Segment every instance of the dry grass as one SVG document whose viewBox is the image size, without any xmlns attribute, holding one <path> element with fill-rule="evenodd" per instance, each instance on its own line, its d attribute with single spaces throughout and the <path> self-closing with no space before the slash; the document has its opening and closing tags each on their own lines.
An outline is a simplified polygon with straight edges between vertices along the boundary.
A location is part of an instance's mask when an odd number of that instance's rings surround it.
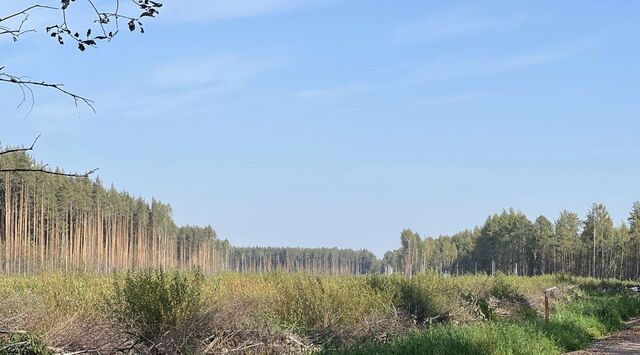
<svg viewBox="0 0 640 355">
<path fill-rule="evenodd" d="M 49 274 L 25 277 L 0 277 L 0 329 L 27 330 L 51 346 L 66 351 L 97 350 L 101 353 L 128 353 L 186 354 L 201 353 L 308 353 L 324 349 L 337 349 L 356 346 L 371 340 L 382 342 L 435 323 L 472 324 L 488 318 L 525 320 L 542 311 L 542 290 L 552 286 L 560 286 L 557 298 L 580 297 L 578 289 L 569 285 L 580 285 L 587 289 L 621 287 L 620 282 L 550 276 L 532 278 L 504 276 L 493 278 L 485 276 L 446 277 L 429 274 L 420 275 L 409 280 L 400 276 L 376 276 L 362 277 L 340 276 L 329 277 L 301 274 L 227 274 L 206 276 L 201 284 L 196 311 L 182 315 L 178 322 L 170 324 L 160 332 L 141 334 L 131 326 L 137 319 L 132 314 L 125 320 L 118 308 L 109 307 L 115 296 L 113 280 L 124 276 L 90 274 L 72 275 Z"/>
</svg>

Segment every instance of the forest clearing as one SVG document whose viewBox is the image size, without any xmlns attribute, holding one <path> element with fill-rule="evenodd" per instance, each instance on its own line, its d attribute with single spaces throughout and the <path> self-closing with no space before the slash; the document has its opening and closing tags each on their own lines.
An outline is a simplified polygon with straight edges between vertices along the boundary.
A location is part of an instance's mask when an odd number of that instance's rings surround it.
<svg viewBox="0 0 640 355">
<path fill-rule="evenodd" d="M 0 324 L 3 352 L 14 354 L 93 353 L 150 353 L 163 354 L 282 353 L 299 354 L 322 353 L 357 354 L 558 354 L 588 347 L 594 340 L 621 328 L 624 321 L 640 315 L 640 299 L 625 287 L 631 285 L 622 281 L 562 276 L 515 277 L 500 274 L 494 277 L 483 275 L 451 277 L 425 273 L 408 278 L 400 275 L 324 276 L 296 273 L 235 274 L 203 275 L 199 272 L 163 272 L 158 269 L 109 275 L 87 274 L 68 275 L 48 274 L 0 278 Z M 544 321 L 544 290 L 555 286 L 558 290 L 550 296 L 550 315 L 548 323 Z"/>
<path fill-rule="evenodd" d="M 423 237 L 407 228 L 400 233 L 400 248 L 387 252 L 381 260 L 366 249 L 239 247 L 219 238 L 212 227 L 176 226 L 170 205 L 152 199 L 151 203 L 114 188 L 106 189 L 100 180 L 21 173 L 0 175 L 0 262 L 0 353 L 20 354 L 137 353 L 168 354 L 278 353 L 397 354 L 555 354 L 587 348 L 593 341 L 621 328 L 626 320 L 640 315 L 640 299 L 630 287 L 640 271 L 640 203 L 635 202 L 627 220 L 616 227 L 603 204 L 594 204 L 584 220 L 565 209 L 553 223 L 542 215 L 532 222 L 523 213 L 512 209 L 488 217 L 483 225 L 448 236 Z M 23 151 L 0 157 L 0 162 L 38 170 L 39 165 Z M 549 316 L 545 321 L 545 289 Z"/>
<path fill-rule="evenodd" d="M 0 0 L 0 355 L 197 355 L 201 354 L 504 355 L 640 353 L 640 100 L 639 2 L 566 1 L 528 2 L 501 1 L 231 0 Z"/>
</svg>

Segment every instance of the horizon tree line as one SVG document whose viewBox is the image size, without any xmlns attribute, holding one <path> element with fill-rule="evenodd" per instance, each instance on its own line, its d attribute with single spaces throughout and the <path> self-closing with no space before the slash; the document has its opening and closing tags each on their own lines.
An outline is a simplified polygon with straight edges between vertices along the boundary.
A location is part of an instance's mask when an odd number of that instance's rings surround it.
<svg viewBox="0 0 640 355">
<path fill-rule="evenodd" d="M 446 274 L 486 273 L 491 274 L 498 272 L 517 275 L 568 274 L 601 278 L 640 279 L 640 202 L 635 202 L 626 220 L 615 226 L 604 204 L 594 203 L 583 220 L 576 213 L 565 210 L 553 221 L 541 215 L 531 222 L 524 213 L 511 209 L 489 216 L 483 225 L 457 233 L 451 236 L 423 237 L 409 229 L 402 230 L 400 248 L 386 253 L 382 262 L 386 272 L 400 272 L 408 276 L 425 271 L 433 271 Z"/>
<path fill-rule="evenodd" d="M 0 272 L 4 274 L 32 274 L 42 272 L 111 272 L 115 270 L 138 269 L 153 267 L 183 270 L 198 268 L 207 273 L 228 271 L 243 272 L 265 272 L 278 270 L 338 274 L 361 274 L 379 271 L 379 261 L 370 251 L 330 248 L 235 248 L 226 240 L 220 240 L 211 226 L 176 226 L 172 218 L 171 206 L 153 199 L 149 202 L 112 187 L 106 189 L 100 179 L 72 178 L 59 169 L 41 173 L 44 165 L 36 163 L 27 153 L 26 149 L 0 155 L 0 167 L 9 166 L 19 171 L 0 172 Z"/>
<path fill-rule="evenodd" d="M 100 179 L 72 178 L 59 169 L 52 171 L 60 175 L 37 173 L 44 165 L 36 163 L 24 150 L 9 154 L 0 154 L 0 167 L 13 166 L 26 172 L 0 172 L 0 271 L 4 274 L 31 274 L 41 272 L 73 272 L 82 271 L 109 272 L 116 270 L 156 267 L 183 270 L 199 268 L 204 272 L 271 272 L 276 270 L 330 274 L 402 273 L 409 276 L 426 271 L 456 275 L 474 273 L 532 275 L 559 273 L 593 277 L 640 278 L 640 202 L 635 202 L 626 221 L 615 226 L 604 204 L 594 204 L 583 220 L 573 212 L 563 210 L 553 222 L 543 215 L 531 221 L 522 212 L 510 209 L 488 217 L 484 224 L 449 236 L 423 237 L 409 229 L 402 230 L 399 249 L 387 252 L 381 260 L 367 249 L 309 248 L 235 247 L 227 240 L 220 240 L 212 226 L 178 226 L 173 222 L 171 206 L 153 199 L 149 202 L 112 187 L 106 189 Z"/>
</svg>

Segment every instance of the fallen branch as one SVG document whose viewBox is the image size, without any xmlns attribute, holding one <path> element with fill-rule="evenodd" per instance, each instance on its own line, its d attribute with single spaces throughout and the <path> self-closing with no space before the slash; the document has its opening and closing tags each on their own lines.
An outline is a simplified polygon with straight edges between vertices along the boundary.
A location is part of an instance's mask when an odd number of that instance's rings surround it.
<svg viewBox="0 0 640 355">
<path fill-rule="evenodd" d="M 28 341 L 21 341 L 23 342 L 19 342 L 6 345 L 2 347 L 0 347 L 0 350 L 3 350 L 19 346 L 28 344 Z"/>
<path fill-rule="evenodd" d="M 1 330 L 0 328 L 0 334 L 27 334 L 27 332 L 23 330 Z"/>
<path fill-rule="evenodd" d="M 72 352 L 62 353 L 62 355 L 75 355 L 91 353 L 98 352 L 97 350 L 83 350 L 81 351 Z"/>
</svg>

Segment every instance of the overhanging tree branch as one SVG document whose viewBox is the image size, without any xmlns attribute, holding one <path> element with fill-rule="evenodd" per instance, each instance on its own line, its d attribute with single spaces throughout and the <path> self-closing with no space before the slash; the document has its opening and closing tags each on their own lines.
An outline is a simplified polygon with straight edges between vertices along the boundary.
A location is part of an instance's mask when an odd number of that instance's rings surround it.
<svg viewBox="0 0 640 355">
<path fill-rule="evenodd" d="M 34 149 L 35 145 L 41 136 L 41 134 L 39 134 L 35 139 L 30 147 L 26 148 L 13 148 L 7 149 L 3 151 L 0 151 L 0 156 L 13 153 L 24 152 L 32 151 Z"/>
<path fill-rule="evenodd" d="M 135 9 L 136 14 L 122 14 L 120 0 L 111 0 L 114 10 L 104 10 L 93 0 L 59 0 L 60 7 L 41 4 L 35 4 L 5 16 L 0 16 L 0 35 L 11 36 L 15 43 L 21 35 L 30 32 L 35 32 L 34 28 L 24 28 L 31 12 L 41 9 L 60 13 L 62 21 L 45 27 L 46 32 L 59 43 L 64 46 L 66 40 L 75 43 L 80 51 L 85 51 L 87 47 L 96 47 L 98 42 L 103 41 L 109 42 L 119 33 L 119 19 L 127 20 L 127 26 L 130 31 L 138 30 L 144 34 L 142 19 L 146 17 L 154 17 L 159 14 L 161 3 L 149 0 L 131 0 L 127 2 Z M 72 98 L 76 105 L 83 103 L 89 107 L 95 112 L 94 104 L 92 100 L 68 90 L 64 89 L 62 84 L 51 83 L 44 81 L 34 80 L 5 72 L 4 66 L 0 66 L 0 82 L 17 85 L 23 94 L 19 107 L 29 98 L 31 102 L 30 113 L 34 105 L 33 87 L 52 89 Z M 72 6 L 78 6 L 79 3 L 85 3 L 93 14 L 91 23 L 99 27 L 99 34 L 93 35 L 92 25 L 88 25 L 86 32 L 73 29 L 69 26 L 67 11 Z"/>
<path fill-rule="evenodd" d="M 88 171 L 84 173 L 66 173 L 58 171 L 54 171 L 47 169 L 49 165 L 45 165 L 38 168 L 4 168 L 0 167 L 0 173 L 34 172 L 39 173 L 43 173 L 51 175 L 70 177 L 79 178 L 88 178 L 98 170 L 98 168 L 93 169 Z M 26 153 L 34 150 L 36 144 L 41 136 L 40 133 L 34 140 L 32 144 L 28 147 L 14 148 L 10 148 L 0 151 L 0 156 L 19 153 Z"/>
<path fill-rule="evenodd" d="M 21 35 L 32 32 L 36 30 L 27 26 L 30 13 L 37 10 L 44 10 L 60 13 L 62 20 L 54 20 L 52 25 L 45 27 L 46 33 L 61 45 L 65 45 L 65 39 L 75 43 L 80 51 L 84 51 L 89 47 L 96 47 L 99 41 L 109 42 L 118 34 L 120 20 L 126 20 L 129 31 L 138 30 L 144 34 L 142 19 L 146 17 L 154 17 L 159 14 L 158 10 L 163 4 L 150 0 L 133 0 L 127 1 L 135 10 L 136 14 L 129 13 L 125 14 L 121 13 L 121 5 L 120 0 L 110 0 L 115 9 L 107 11 L 101 9 L 106 4 L 107 0 L 98 3 L 94 0 L 59 0 L 60 7 L 36 3 L 4 16 L 0 16 L 0 36 L 10 36 L 15 43 Z M 22 99 L 18 105 L 19 109 L 29 98 L 31 103 L 29 114 L 35 105 L 33 88 L 40 88 L 51 89 L 72 98 L 77 106 L 81 103 L 85 104 L 95 112 L 94 103 L 91 99 L 75 93 L 64 88 L 62 84 L 36 80 L 24 76 L 20 76 L 6 72 L 4 66 L 0 65 L 0 83 L 14 84 L 22 91 Z M 92 14 L 87 17 L 93 20 L 86 31 L 74 31 L 69 25 L 67 11 L 70 6 L 75 7 L 80 3 L 85 3 L 91 10 Z M 60 176 L 87 178 L 98 170 L 96 168 L 85 173 L 67 173 L 49 170 L 46 165 L 41 167 L 33 167 L 32 163 L 30 167 L 0 167 L 0 173 L 34 172 Z M 0 152 L 0 157 L 14 153 L 25 153 L 33 150 L 39 135 L 29 148 L 10 148 Z M 99 35 L 93 34 L 92 28 L 96 23 L 99 28 Z"/>
<path fill-rule="evenodd" d="M 6 173 L 27 172 L 44 173 L 46 174 L 60 176 L 79 178 L 88 178 L 98 170 L 98 168 L 89 171 L 82 174 L 78 173 L 66 173 L 47 170 L 45 165 L 44 167 L 40 168 L 0 168 L 0 173 Z"/>
<path fill-rule="evenodd" d="M 63 88 L 63 84 L 40 82 L 35 81 L 0 72 L 0 82 L 10 83 L 18 85 L 21 88 L 23 96 L 22 100 L 18 106 L 19 107 L 26 101 L 27 95 L 31 98 L 32 105 L 33 107 L 33 92 L 32 87 L 37 87 L 50 88 L 58 91 L 72 98 L 77 106 L 80 101 L 85 104 L 95 113 L 94 101 L 69 91 Z M 4 69 L 3 66 L 0 70 Z"/>
<path fill-rule="evenodd" d="M 22 15 L 27 16 L 28 16 L 28 12 L 34 9 L 40 8 L 54 10 L 58 10 L 59 8 L 46 5 L 36 4 L 28 7 L 22 10 L 6 16 L 0 18 L 0 23 Z"/>
</svg>

